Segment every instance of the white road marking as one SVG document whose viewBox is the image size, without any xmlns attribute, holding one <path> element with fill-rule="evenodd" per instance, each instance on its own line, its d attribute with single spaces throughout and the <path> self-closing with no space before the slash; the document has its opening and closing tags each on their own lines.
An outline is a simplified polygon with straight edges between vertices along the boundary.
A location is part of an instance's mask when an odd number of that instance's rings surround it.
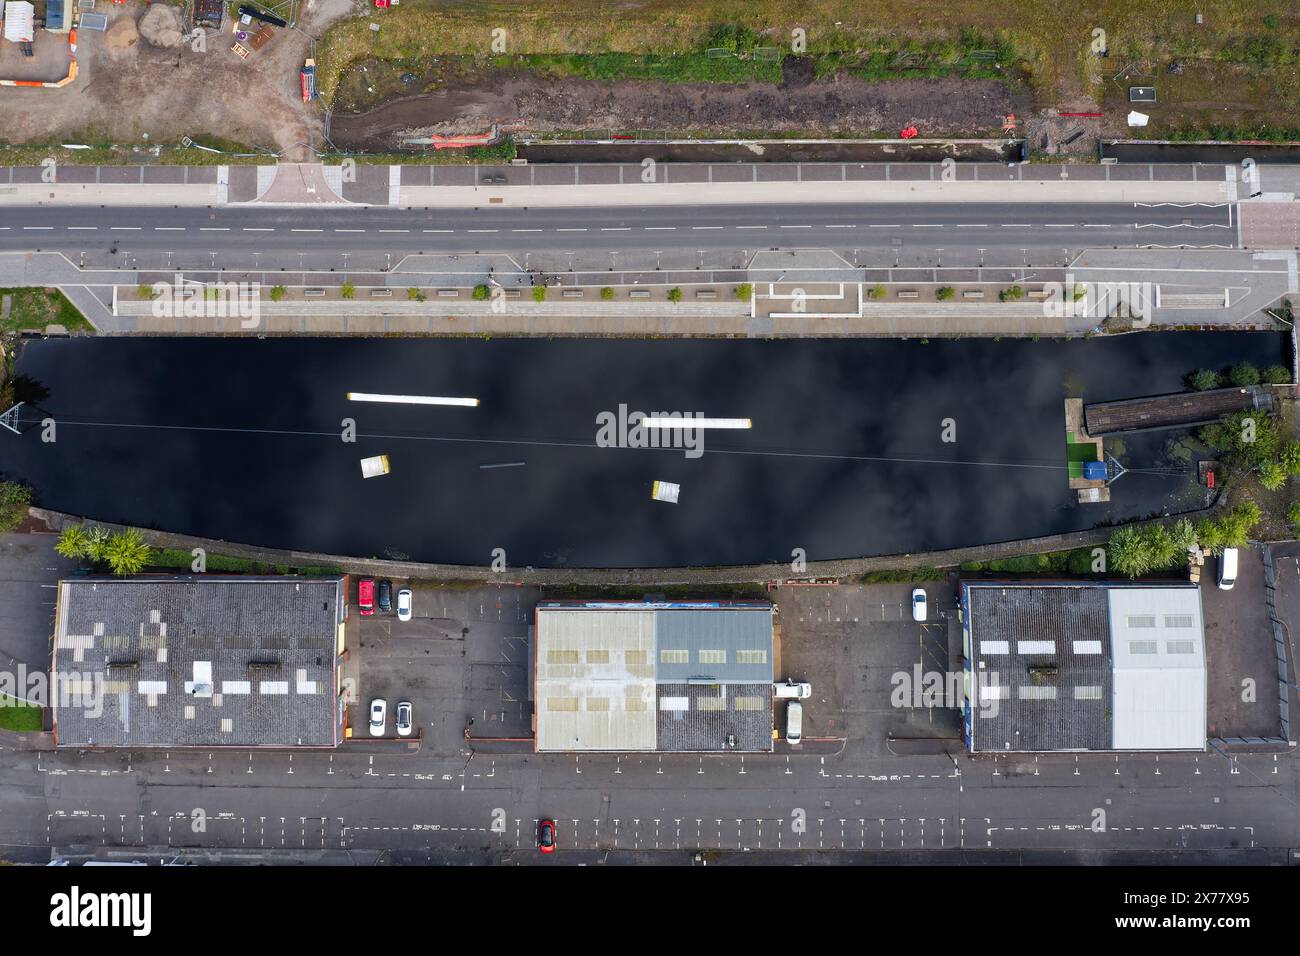
<svg viewBox="0 0 1300 956">
<path fill-rule="evenodd" d="M 229 231 L 229 227 L 200 227 L 200 231 Z"/>
<path fill-rule="evenodd" d="M 720 226 L 693 226 L 692 229 L 695 230 L 720 230 L 724 227 Z"/>
<path fill-rule="evenodd" d="M 856 228 L 856 224 L 827 224 L 824 228 L 833 229 L 841 229 L 839 228 L 847 229 Z"/>
<path fill-rule="evenodd" d="M 292 228 L 291 231 L 301 233 L 314 233 L 323 232 L 323 229 L 319 228 Z"/>
<path fill-rule="evenodd" d="M 587 231 L 587 227 L 561 227 L 556 230 L 562 232 L 574 232 Z"/>
<path fill-rule="evenodd" d="M 340 233 L 363 233 L 366 231 L 363 229 L 353 229 L 337 228 L 333 231 Z"/>
<path fill-rule="evenodd" d="M 242 231 L 256 231 L 260 232 L 269 231 L 274 231 L 273 227 L 243 227 Z"/>
<path fill-rule="evenodd" d="M 645 227 L 646 231 L 673 231 L 678 227 Z"/>
<path fill-rule="evenodd" d="M 93 231 L 98 229 L 98 227 L 92 226 L 68 226 L 67 228 L 70 230 L 89 230 Z"/>
<path fill-rule="evenodd" d="M 630 231 L 630 227 L 601 227 L 600 231 Z"/>
<path fill-rule="evenodd" d="M 765 225 L 740 225 L 735 227 L 737 229 L 766 229 L 769 227 Z"/>
<path fill-rule="evenodd" d="M 539 232 L 543 231 L 539 228 L 518 228 L 510 230 L 515 233 L 528 233 Z M 430 229 L 425 231 L 431 231 Z"/>
<path fill-rule="evenodd" d="M 455 230 L 449 229 L 426 229 L 421 231 L 425 233 L 442 233 L 447 234 L 454 233 Z M 337 230 L 340 231 L 345 231 L 343 230 Z"/>
<path fill-rule="evenodd" d="M 26 226 L 22 228 L 27 231 L 53 230 L 54 226 Z"/>
<path fill-rule="evenodd" d="M 495 233 L 499 231 L 496 229 L 470 229 L 466 232 L 473 233 Z M 404 232 L 408 230 L 380 230 L 383 231 L 397 231 Z"/>
<path fill-rule="evenodd" d="M 778 228 L 785 229 L 810 229 L 813 227 L 810 225 L 787 225 L 783 224 Z M 707 228 L 705 227 L 695 227 L 698 228 Z"/>
<path fill-rule="evenodd" d="M 411 231 L 408 229 L 380 229 L 379 232 L 382 233 L 407 233 Z"/>
</svg>

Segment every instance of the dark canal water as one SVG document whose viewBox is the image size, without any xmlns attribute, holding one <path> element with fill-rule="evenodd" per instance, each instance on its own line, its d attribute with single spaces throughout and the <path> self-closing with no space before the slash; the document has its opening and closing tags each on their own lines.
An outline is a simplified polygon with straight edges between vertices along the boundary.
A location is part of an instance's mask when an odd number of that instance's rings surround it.
<svg viewBox="0 0 1300 956">
<path fill-rule="evenodd" d="M 32 341 L 24 346 L 17 367 L 50 392 L 31 417 L 58 421 L 56 442 L 42 443 L 40 427 L 0 435 L 0 471 L 30 482 L 41 506 L 100 519 L 273 547 L 484 566 L 501 547 L 510 566 L 657 567 L 789 561 L 795 547 L 814 560 L 948 548 L 1079 529 L 1201 502 L 1190 469 L 1177 477 L 1132 472 L 1116 482 L 1109 505 L 1079 506 L 1067 487 L 1063 398 L 1105 400 L 1177 391 L 1188 370 L 1249 360 L 1261 366 L 1286 361 L 1282 336 L 1259 333 L 1155 333 L 1073 341 L 945 341 L 847 340 L 759 341 L 204 339 L 85 339 Z M 689 459 L 680 451 L 596 447 L 596 416 L 621 404 L 644 412 L 681 411 L 753 419 L 751 432 L 709 432 L 702 458 Z M 345 400 L 348 391 L 479 397 L 478 409 L 364 405 Z M 1127 438 L 1123 461 L 1130 468 L 1160 467 L 1169 433 Z M 391 475 L 363 481 L 358 459 L 383 453 L 391 458 Z M 655 479 L 681 483 L 678 505 L 650 500 Z M 354 417 L 359 438 L 351 445 L 339 438 L 343 418 Z M 943 419 L 954 419 L 957 442 L 942 442 Z M 525 466 L 484 470 L 480 465 L 519 461 Z"/>
</svg>

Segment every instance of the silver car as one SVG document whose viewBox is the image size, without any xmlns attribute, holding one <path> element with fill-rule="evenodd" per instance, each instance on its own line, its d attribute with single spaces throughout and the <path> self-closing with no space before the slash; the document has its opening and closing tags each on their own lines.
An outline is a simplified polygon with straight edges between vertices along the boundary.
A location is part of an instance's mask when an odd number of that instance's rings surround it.
<svg viewBox="0 0 1300 956">
<path fill-rule="evenodd" d="M 401 701 L 397 704 L 396 711 L 396 728 L 398 735 L 403 737 L 410 736 L 413 730 L 412 709 L 412 704 L 408 701 Z"/>
</svg>

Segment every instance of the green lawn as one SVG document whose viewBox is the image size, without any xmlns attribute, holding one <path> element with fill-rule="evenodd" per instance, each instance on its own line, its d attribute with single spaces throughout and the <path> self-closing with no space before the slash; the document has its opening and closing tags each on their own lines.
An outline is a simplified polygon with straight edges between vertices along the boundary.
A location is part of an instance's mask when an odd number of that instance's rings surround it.
<svg viewBox="0 0 1300 956">
<path fill-rule="evenodd" d="M 271 565 L 240 557 L 209 553 L 205 556 L 207 572 L 262 574 L 290 574 L 320 576 L 332 575 L 341 573 L 337 568 L 318 566 L 295 567 L 286 565 Z M 151 550 L 148 567 L 157 570 L 168 569 L 186 572 L 191 570 L 194 558 L 191 551 L 183 549 L 155 548 Z"/>
<path fill-rule="evenodd" d="M 43 722 L 41 708 L 28 705 L 6 695 L 0 695 L 0 729 L 17 732 L 41 732 Z"/>
<path fill-rule="evenodd" d="M 62 324 L 70 332 L 95 332 L 94 328 L 71 302 L 58 289 L 32 288 L 0 288 L 0 296 L 12 296 L 9 314 L 0 319 L 0 332 L 10 332 L 22 330 L 34 330 L 43 331 L 47 324 Z"/>
</svg>

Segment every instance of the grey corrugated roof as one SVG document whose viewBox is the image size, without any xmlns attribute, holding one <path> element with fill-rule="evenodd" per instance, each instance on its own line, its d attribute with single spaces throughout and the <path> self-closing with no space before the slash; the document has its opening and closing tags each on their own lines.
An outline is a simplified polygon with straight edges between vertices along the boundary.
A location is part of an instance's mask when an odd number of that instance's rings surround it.
<svg viewBox="0 0 1300 956">
<path fill-rule="evenodd" d="M 770 607 L 761 606 L 756 608 L 698 609 L 660 609 L 656 611 L 656 636 L 659 653 L 655 680 L 661 683 L 709 678 L 718 683 L 771 683 L 773 678 L 772 643 L 772 612 Z M 665 650 L 688 650 L 691 656 L 688 663 L 664 663 L 663 654 Z M 762 663 L 739 663 L 736 651 L 762 651 Z M 725 663 L 701 662 L 700 650 L 725 651 Z"/>
<path fill-rule="evenodd" d="M 83 578 L 61 581 L 54 653 L 55 672 L 65 679 L 75 675 L 103 686 L 102 710 L 56 701 L 57 738 L 60 746 L 334 746 L 339 736 L 335 671 L 337 640 L 345 601 L 344 578 L 175 577 L 171 578 Z M 195 682 L 195 662 L 211 664 L 211 697 L 189 692 L 185 684 Z M 261 693 L 262 682 L 287 682 L 287 693 Z M 236 693 L 239 682 L 249 682 L 251 693 Z M 148 694 L 150 686 L 166 688 L 164 693 Z"/>
<path fill-rule="evenodd" d="M 768 752 L 773 749 L 772 726 L 772 683 L 715 685 L 661 683 L 657 684 L 657 750 L 666 752 L 735 750 L 745 752 Z M 664 708 L 665 699 L 685 699 L 686 710 Z M 700 703 L 705 699 L 720 701 L 720 706 L 712 709 Z M 737 699 L 750 703 L 750 708 L 736 709 Z M 728 735 L 735 737 L 734 747 L 727 748 Z"/>
<path fill-rule="evenodd" d="M 968 591 L 973 670 L 981 684 L 995 674 L 999 685 L 1009 687 L 1009 696 L 985 707 L 976 706 L 973 718 L 973 750 L 985 752 L 1006 751 L 1104 750 L 1111 746 L 1111 659 L 1107 589 L 1099 586 L 1018 585 L 1010 584 L 982 585 L 969 583 Z M 1047 641 L 1054 643 L 1054 653 L 1024 653 L 1020 642 Z M 1100 642 L 1100 653 L 1076 653 L 1074 641 Z M 1075 687 L 1100 687 L 1099 697 L 1076 700 Z M 1008 653 L 989 653 L 987 641 L 1007 641 Z M 1055 699 L 1021 698 L 1022 692 L 1032 695 L 1055 691 Z M 990 701 L 991 695 L 981 690 L 981 700 Z"/>
</svg>

